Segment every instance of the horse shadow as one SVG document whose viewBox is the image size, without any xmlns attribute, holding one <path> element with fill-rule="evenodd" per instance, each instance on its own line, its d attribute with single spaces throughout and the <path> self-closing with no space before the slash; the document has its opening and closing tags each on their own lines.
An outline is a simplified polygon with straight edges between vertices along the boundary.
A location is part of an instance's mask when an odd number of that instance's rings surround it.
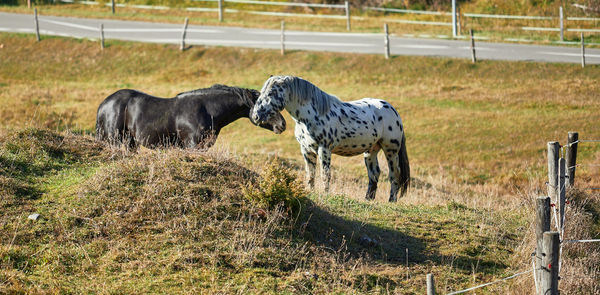
<svg viewBox="0 0 600 295">
<path fill-rule="evenodd" d="M 409 249 L 408 258 L 409 263 L 421 263 L 427 260 L 428 256 L 424 254 L 426 249 L 424 241 L 403 232 L 373 224 L 345 218 L 331 213 L 311 201 L 307 201 L 305 209 L 299 219 L 298 232 L 302 238 L 326 249 L 337 252 L 345 252 L 355 259 L 360 257 L 382 263 L 396 265 L 406 264 L 407 258 L 406 249 Z"/>
<path fill-rule="evenodd" d="M 456 253 L 452 255 L 444 255 L 439 253 L 434 245 L 427 246 L 428 241 L 414 236 L 409 233 L 375 224 L 346 218 L 326 210 L 311 201 L 307 201 L 305 208 L 297 223 L 297 232 L 301 238 L 336 253 L 344 253 L 349 258 L 360 258 L 370 261 L 392 266 L 423 264 L 448 265 L 471 273 L 477 265 L 477 272 L 494 273 L 500 268 L 505 268 L 509 266 L 495 261 L 487 261 L 476 254 L 462 253 Z M 371 204 L 365 203 L 357 206 L 372 206 Z"/>
</svg>

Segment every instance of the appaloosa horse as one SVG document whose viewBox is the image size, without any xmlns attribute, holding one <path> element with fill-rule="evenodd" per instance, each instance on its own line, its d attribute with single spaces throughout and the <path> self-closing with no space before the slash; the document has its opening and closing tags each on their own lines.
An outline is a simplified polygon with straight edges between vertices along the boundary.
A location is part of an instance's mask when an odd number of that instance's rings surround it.
<svg viewBox="0 0 600 295">
<path fill-rule="evenodd" d="M 274 76 L 266 80 L 251 116 L 257 122 L 267 122 L 278 115 L 285 108 L 296 122 L 295 135 L 299 143 L 305 162 L 307 182 L 311 189 L 314 184 L 315 165 L 318 157 L 325 190 L 329 190 L 331 153 L 346 156 L 353 156 L 363 153 L 368 172 L 369 182 L 366 198 L 372 200 L 375 196 L 380 170 L 377 158 L 378 150 L 383 149 L 388 162 L 391 187 L 389 201 L 395 201 L 399 190 L 403 196 L 408 189 L 410 178 L 410 170 L 402 121 L 396 110 L 388 103 L 382 99 L 366 98 L 357 101 L 343 102 L 336 97 L 326 93 L 307 81 L 295 76 Z"/>
<path fill-rule="evenodd" d="M 232 122 L 243 117 L 248 117 L 260 93 L 255 90 L 215 84 L 211 87 L 180 93 L 176 97 L 169 99 L 158 98 L 135 90 L 125 89 L 119 90 L 106 98 L 100 105 L 97 112 L 96 135 L 98 139 L 107 141 L 113 144 L 126 143 L 131 147 L 141 145 L 149 147 L 154 147 L 160 145 L 173 145 L 190 148 L 195 147 L 208 148 L 213 145 L 221 129 Z M 250 119 L 252 123 L 266 129 L 279 133 L 283 132 L 287 126 L 283 117 L 278 115 L 257 125 L 254 120 Z"/>
</svg>

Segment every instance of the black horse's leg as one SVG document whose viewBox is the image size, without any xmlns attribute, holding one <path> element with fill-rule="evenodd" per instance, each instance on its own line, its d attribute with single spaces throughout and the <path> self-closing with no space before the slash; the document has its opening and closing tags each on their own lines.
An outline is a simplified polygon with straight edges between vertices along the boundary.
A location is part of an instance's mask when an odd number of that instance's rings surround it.
<svg viewBox="0 0 600 295">
<path fill-rule="evenodd" d="M 376 151 L 365 152 L 364 155 L 365 164 L 368 172 L 369 183 L 366 195 L 366 200 L 371 200 L 375 199 L 378 182 L 378 179 L 380 174 L 380 170 L 377 157 L 378 150 L 374 150 Z"/>
</svg>

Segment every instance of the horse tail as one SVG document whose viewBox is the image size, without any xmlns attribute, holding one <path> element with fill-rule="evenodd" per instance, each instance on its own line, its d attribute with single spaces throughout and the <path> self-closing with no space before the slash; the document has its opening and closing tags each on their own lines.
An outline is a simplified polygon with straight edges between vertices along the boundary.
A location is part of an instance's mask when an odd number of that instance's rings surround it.
<svg viewBox="0 0 600 295">
<path fill-rule="evenodd" d="M 399 157 L 400 179 L 400 183 L 401 189 L 400 196 L 402 197 L 407 191 L 409 187 L 410 183 L 410 167 L 407 152 L 405 135 L 403 131 L 401 142 L 401 146 L 399 152 Z"/>
<path fill-rule="evenodd" d="M 103 140 L 105 137 L 105 132 L 101 116 L 102 116 L 98 110 L 97 114 L 96 123 L 96 131 L 95 138 L 98 140 Z"/>
</svg>

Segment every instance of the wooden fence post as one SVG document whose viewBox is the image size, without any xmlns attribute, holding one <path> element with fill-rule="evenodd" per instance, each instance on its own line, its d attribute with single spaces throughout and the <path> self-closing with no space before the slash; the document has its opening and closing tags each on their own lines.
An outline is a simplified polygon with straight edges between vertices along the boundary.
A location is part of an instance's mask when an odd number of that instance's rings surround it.
<svg viewBox="0 0 600 295">
<path fill-rule="evenodd" d="M 457 16 L 456 14 L 457 22 L 457 36 L 460 36 L 461 34 L 462 27 L 461 20 L 460 6 L 458 6 L 457 5 L 456 10 Z"/>
<path fill-rule="evenodd" d="M 434 278 L 433 274 L 429 273 L 431 274 L 427 274 L 426 279 L 427 277 L 427 295 L 435 295 L 435 291 Z"/>
<path fill-rule="evenodd" d="M 218 3 L 218 14 L 219 22 L 222 22 L 223 20 L 223 0 L 219 0 L 217 1 Z"/>
<path fill-rule="evenodd" d="M 536 290 L 541 290 L 541 278 L 543 270 L 543 233 L 550 230 L 550 197 L 538 197 L 536 201 L 536 239 L 535 262 L 535 268 L 534 275 L 536 279 Z"/>
<path fill-rule="evenodd" d="M 584 35 L 582 31 L 581 34 L 581 64 L 583 69 L 585 66 L 585 46 Z"/>
<path fill-rule="evenodd" d="M 470 29 L 471 47 L 472 59 L 472 63 L 476 63 L 476 58 L 475 43 L 474 38 L 473 29 Z"/>
<path fill-rule="evenodd" d="M 27 0 L 28 9 L 32 8 L 31 7 L 31 0 Z"/>
<path fill-rule="evenodd" d="M 111 0 L 111 7 L 112 13 L 114 16 L 115 12 L 115 0 Z"/>
<path fill-rule="evenodd" d="M 559 142 L 548 142 L 547 145 L 548 167 L 548 195 L 554 203 L 557 201 L 558 193 L 558 172 L 559 146 Z"/>
<path fill-rule="evenodd" d="M 563 12 L 563 8 L 561 5 L 559 8 L 560 30 L 560 41 L 563 42 L 564 40 L 564 21 Z"/>
<path fill-rule="evenodd" d="M 182 38 L 180 48 L 180 49 L 182 52 L 185 48 L 185 43 L 186 33 L 188 25 L 188 22 L 189 20 L 186 16 L 185 20 L 182 33 Z"/>
<path fill-rule="evenodd" d="M 39 27 L 38 17 L 37 8 L 34 8 L 34 21 L 35 25 L 36 37 L 37 42 L 41 41 L 40 40 Z"/>
<path fill-rule="evenodd" d="M 389 38 L 388 25 L 386 22 L 384 25 L 384 40 L 385 58 L 388 59 L 389 59 L 390 55 L 390 49 Z"/>
<path fill-rule="evenodd" d="M 100 34 L 101 40 L 100 38 L 101 47 L 102 51 L 105 47 L 104 32 L 104 28 L 103 24 L 100 24 Z"/>
<path fill-rule="evenodd" d="M 347 31 L 351 31 L 350 13 L 350 6 L 348 1 L 345 1 L 345 7 L 346 17 Z"/>
<path fill-rule="evenodd" d="M 566 164 L 568 176 L 568 181 L 570 188 L 574 185 L 576 165 L 577 149 L 578 143 L 578 132 L 568 132 L 568 144 L 566 152 Z"/>
<path fill-rule="evenodd" d="M 558 295 L 558 266 L 560 241 L 558 232 L 545 232 L 543 235 L 543 267 L 540 292 L 545 295 Z"/>
<path fill-rule="evenodd" d="M 559 225 L 557 225 L 560 233 L 563 233 L 564 223 L 565 208 L 566 198 L 566 185 L 565 187 L 566 162 L 564 158 L 560 158 L 559 161 L 559 197 L 557 206 L 559 206 Z"/>
<path fill-rule="evenodd" d="M 281 22 L 281 54 L 282 56 L 285 55 L 285 22 L 283 19 Z"/>
</svg>

